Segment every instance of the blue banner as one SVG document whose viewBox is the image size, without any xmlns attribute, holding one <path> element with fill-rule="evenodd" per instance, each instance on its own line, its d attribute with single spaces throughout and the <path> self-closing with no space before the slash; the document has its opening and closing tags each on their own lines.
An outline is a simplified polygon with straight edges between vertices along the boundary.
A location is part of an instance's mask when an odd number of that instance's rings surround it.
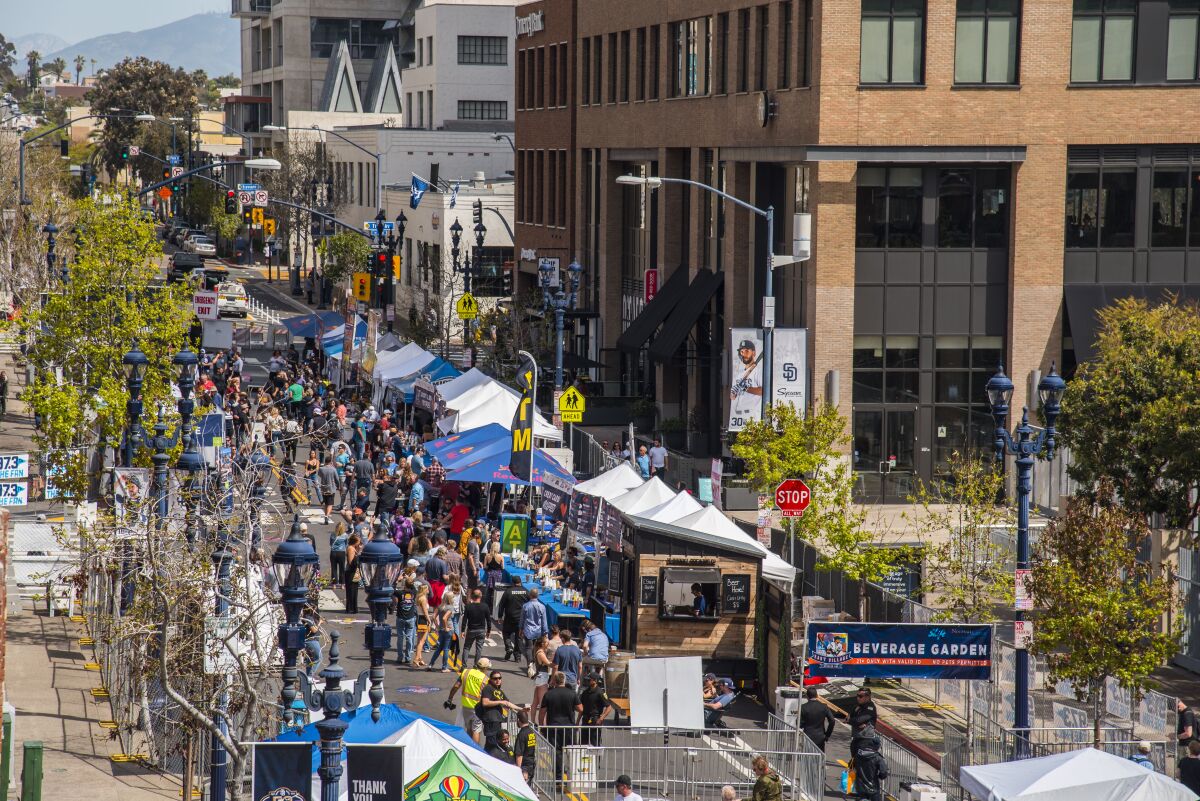
<svg viewBox="0 0 1200 801">
<path fill-rule="evenodd" d="M 953 624 L 949 625 L 815 622 L 807 625 L 805 663 L 810 676 L 873 678 L 951 679 L 987 680 L 991 678 L 993 626 L 981 624 Z"/>
<path fill-rule="evenodd" d="M 253 754 L 253 776 L 251 801 L 311 801 L 311 771 L 312 743 L 255 743 Z"/>
</svg>

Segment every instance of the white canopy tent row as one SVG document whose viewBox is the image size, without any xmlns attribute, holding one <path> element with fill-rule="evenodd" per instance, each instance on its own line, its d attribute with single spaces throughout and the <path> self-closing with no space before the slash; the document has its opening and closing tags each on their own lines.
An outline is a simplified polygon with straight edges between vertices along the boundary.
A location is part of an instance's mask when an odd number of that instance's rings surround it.
<svg viewBox="0 0 1200 801">
<path fill-rule="evenodd" d="M 510 428 L 520 397 L 515 391 L 494 379 L 488 378 L 487 382 L 477 384 L 458 395 L 452 400 L 446 399 L 448 414 L 436 422 L 440 435 L 466 431 L 495 423 Z M 535 414 L 534 437 L 557 442 L 562 441 L 562 432 L 555 428 L 540 412 Z M 439 392 L 453 385 L 468 373 L 438 388 Z"/>
<path fill-rule="evenodd" d="M 1194 801 L 1198 795 L 1182 784 L 1164 775 L 1141 766 L 1127 759 L 1092 748 L 1088 748 L 1044 757 L 985 765 L 965 766 L 960 769 L 960 785 L 974 797 L 983 801 Z"/>
</svg>

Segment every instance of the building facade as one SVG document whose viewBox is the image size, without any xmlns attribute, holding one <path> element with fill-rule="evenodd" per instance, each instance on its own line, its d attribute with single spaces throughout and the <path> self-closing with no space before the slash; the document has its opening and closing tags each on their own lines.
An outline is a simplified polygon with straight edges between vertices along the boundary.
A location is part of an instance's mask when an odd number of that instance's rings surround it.
<svg viewBox="0 0 1200 801">
<path fill-rule="evenodd" d="M 655 397 L 662 417 L 684 417 L 718 432 L 728 420 L 730 328 L 761 326 L 768 250 L 763 219 L 695 187 L 618 185 L 618 175 L 665 176 L 704 182 L 776 215 L 774 253 L 789 252 L 795 212 L 812 214 L 812 259 L 774 270 L 776 326 L 807 329 L 808 398 L 836 402 L 850 421 L 854 462 L 863 499 L 904 501 L 917 480 L 942 475 L 953 452 L 989 444 L 991 423 L 982 386 L 1002 360 L 1017 386 L 1013 408 L 1037 401 L 1029 386 L 1055 362 L 1066 371 L 1092 351 L 1095 308 L 1126 294 L 1156 297 L 1166 288 L 1192 295 L 1200 286 L 1200 216 L 1193 201 L 1200 184 L 1200 93 L 1196 4 L 1161 0 L 1110 0 L 1072 4 L 1042 0 L 865 0 L 835 4 L 813 0 L 578 4 L 570 0 L 541 0 L 546 19 L 575 17 L 570 46 L 574 143 L 568 154 L 574 247 L 597 283 L 590 301 L 602 322 L 593 356 L 606 364 L 606 387 Z M 525 197 L 547 197 L 554 178 L 518 157 L 518 251 L 531 247 L 537 228 L 525 224 Z M 643 281 L 648 269 L 658 270 L 658 297 L 646 304 Z M 528 80 L 527 62 L 518 59 L 518 87 Z"/>
</svg>

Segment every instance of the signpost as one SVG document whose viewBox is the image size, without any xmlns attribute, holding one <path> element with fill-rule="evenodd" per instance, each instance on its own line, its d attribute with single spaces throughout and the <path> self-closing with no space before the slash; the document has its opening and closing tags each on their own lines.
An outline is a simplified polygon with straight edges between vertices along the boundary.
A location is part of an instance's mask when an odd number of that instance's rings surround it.
<svg viewBox="0 0 1200 801">
<path fill-rule="evenodd" d="M 193 306 L 196 316 L 200 319 L 206 321 L 210 321 L 219 319 L 219 311 L 218 302 L 219 292 L 196 292 L 193 296 Z"/>
<path fill-rule="evenodd" d="M 464 321 L 473 320 L 478 317 L 478 306 L 476 301 L 471 293 L 464 293 L 456 303 L 456 312 L 460 319 Z"/>
<path fill-rule="evenodd" d="M 574 387 L 570 387 L 561 394 L 558 404 L 558 410 L 563 423 L 581 423 L 583 415 L 586 409 L 586 398 Z"/>
<path fill-rule="evenodd" d="M 267 190 L 261 189 L 256 189 L 254 192 L 254 205 L 258 207 L 264 207 L 268 205 L 269 199 L 269 194 Z"/>
<path fill-rule="evenodd" d="M 775 494 L 775 500 L 776 506 L 784 517 L 797 517 L 802 516 L 811 503 L 811 494 L 807 485 L 801 479 L 789 479 L 782 482 L 777 488 Z"/>
<path fill-rule="evenodd" d="M 651 268 L 644 271 L 644 302 L 648 303 L 653 300 L 657 294 L 659 286 L 659 273 L 657 268 Z"/>
<path fill-rule="evenodd" d="M 140 147 L 132 145 L 128 149 L 130 158 L 137 157 L 140 153 Z"/>
</svg>

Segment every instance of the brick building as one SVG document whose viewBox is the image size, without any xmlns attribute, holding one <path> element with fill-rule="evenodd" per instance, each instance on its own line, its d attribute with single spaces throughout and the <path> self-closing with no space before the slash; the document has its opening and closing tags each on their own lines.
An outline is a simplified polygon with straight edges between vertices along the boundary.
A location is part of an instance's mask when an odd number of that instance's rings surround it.
<svg viewBox="0 0 1200 801">
<path fill-rule="evenodd" d="M 550 249 L 559 239 L 595 280 L 588 300 L 597 315 L 587 354 L 605 363 L 606 392 L 655 396 L 662 417 L 688 417 L 709 436 L 710 453 L 727 421 L 731 327 L 761 325 L 767 234 L 762 219 L 698 189 L 665 184 L 657 190 L 616 184 L 619 175 L 667 176 L 704 182 L 776 214 L 774 253 L 790 251 L 793 212 L 812 214 L 812 259 L 775 270 L 776 325 L 807 329 L 808 397 L 819 400 L 834 392 L 851 425 L 863 497 L 902 502 L 918 477 L 936 476 L 953 451 L 988 442 L 990 425 L 982 386 L 1002 358 L 1017 386 L 1014 408 L 1028 402 L 1031 379 L 1057 361 L 1067 372 L 1094 347 L 1094 309 L 1122 295 L 1158 296 L 1165 289 L 1200 295 L 1200 57 L 1200 6 L 1178 0 L 863 0 L 835 3 L 819 0 L 577 3 L 573 0 L 542 0 L 517 7 L 518 18 L 538 8 L 547 22 L 571 20 L 567 109 L 528 110 L 518 100 L 518 251 Z M 518 59 L 517 86 L 537 96 L 555 80 L 538 59 Z M 643 276 L 650 267 L 659 269 L 659 297 L 643 305 Z M 551 240 L 550 217 L 568 229 Z"/>
</svg>

